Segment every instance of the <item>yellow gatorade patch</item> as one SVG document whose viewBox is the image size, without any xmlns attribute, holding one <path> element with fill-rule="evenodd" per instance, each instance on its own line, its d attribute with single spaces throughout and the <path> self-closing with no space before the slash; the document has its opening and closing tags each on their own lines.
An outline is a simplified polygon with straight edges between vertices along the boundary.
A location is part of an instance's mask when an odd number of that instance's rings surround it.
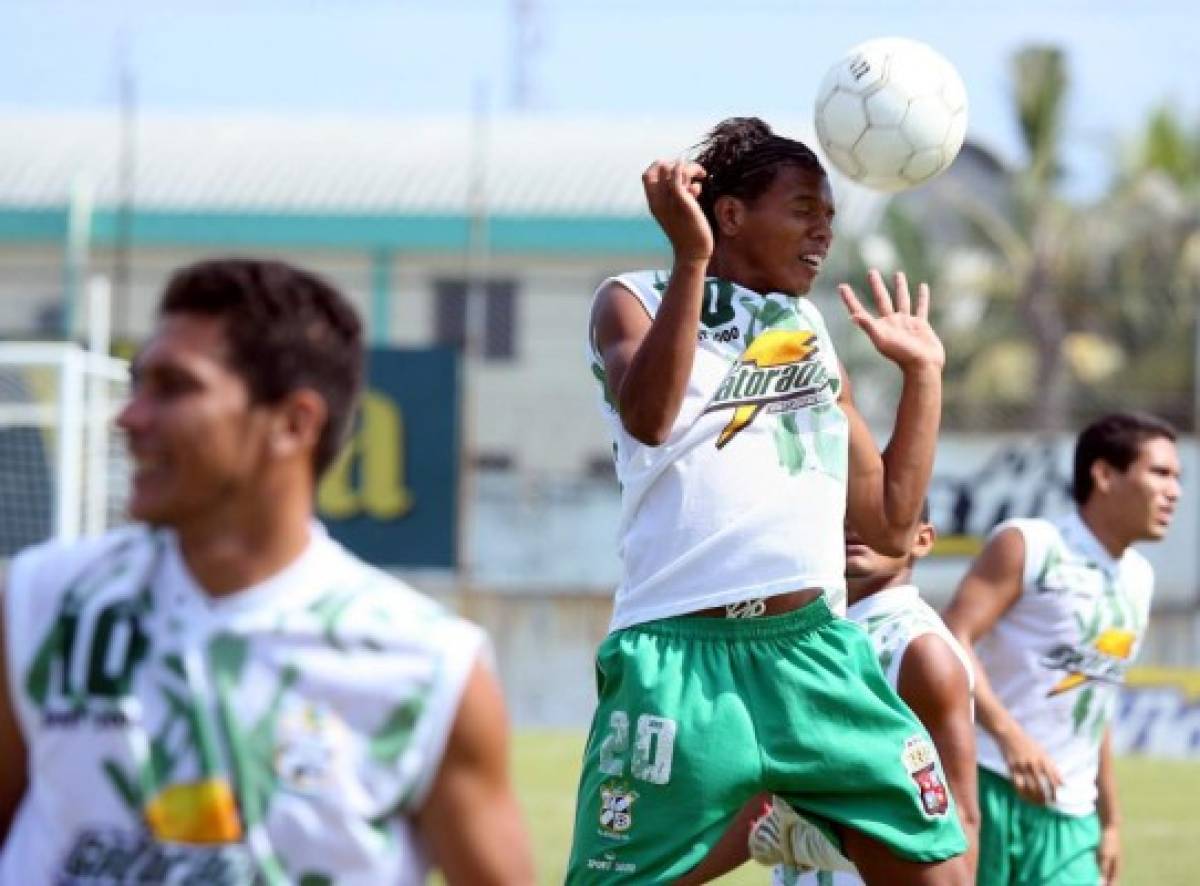
<svg viewBox="0 0 1200 886">
<path fill-rule="evenodd" d="M 722 448 L 737 434 L 750 424 L 765 407 L 772 410 L 789 411 L 834 398 L 828 391 L 831 377 L 817 358 L 819 347 L 817 337 L 813 332 L 790 330 L 769 330 L 759 335 L 742 354 L 718 389 L 706 412 L 731 408 L 734 413 L 716 441 L 717 448 Z"/>
<path fill-rule="evenodd" d="M 1049 691 L 1048 697 L 1060 694 L 1092 680 L 1119 682 L 1123 676 L 1136 641 L 1136 633 L 1122 629 L 1108 629 L 1099 634 L 1089 648 L 1074 648 L 1068 645 L 1059 646 L 1043 658 L 1042 665 L 1067 671 L 1067 675 Z"/>
<path fill-rule="evenodd" d="M 242 828 L 232 788 L 226 780 L 210 779 L 203 781 L 173 785 L 163 790 L 146 805 L 144 812 L 151 833 L 160 841 L 194 844 L 207 844 L 237 842 L 242 839 Z"/>
</svg>

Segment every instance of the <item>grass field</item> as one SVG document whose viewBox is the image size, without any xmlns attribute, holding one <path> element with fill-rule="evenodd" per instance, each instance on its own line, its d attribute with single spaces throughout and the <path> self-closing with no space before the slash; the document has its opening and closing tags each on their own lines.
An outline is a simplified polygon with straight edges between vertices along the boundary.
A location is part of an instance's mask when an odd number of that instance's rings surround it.
<svg viewBox="0 0 1200 886">
<path fill-rule="evenodd" d="M 1122 886 L 1189 886 L 1200 882 L 1200 764 L 1129 757 L 1118 761 L 1123 820 L 1124 871 L 1120 879 Z M 575 790 L 584 736 L 575 732 L 527 732 L 518 734 L 515 741 L 515 765 L 518 790 L 532 832 L 540 884 L 561 884 L 571 835 Z M 746 866 L 720 881 L 727 884 L 764 884 L 769 882 L 765 869 Z"/>
</svg>

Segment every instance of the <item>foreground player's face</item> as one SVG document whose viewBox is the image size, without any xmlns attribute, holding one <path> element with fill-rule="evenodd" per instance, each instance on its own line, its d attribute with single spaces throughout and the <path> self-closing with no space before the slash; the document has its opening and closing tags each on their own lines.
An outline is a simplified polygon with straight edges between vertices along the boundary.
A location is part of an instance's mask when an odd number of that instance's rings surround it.
<svg viewBox="0 0 1200 886">
<path fill-rule="evenodd" d="M 264 409 L 252 405 L 246 384 L 226 363 L 227 348 L 221 319 L 178 313 L 162 318 L 152 338 L 133 364 L 133 396 L 117 420 L 125 433 L 134 468 L 129 509 L 133 518 L 150 523 L 175 526 L 216 513 L 252 482 L 259 466 L 268 423 Z"/>
<path fill-rule="evenodd" d="M 745 282 L 757 291 L 803 295 L 810 290 L 831 245 L 834 210 L 832 191 L 827 176 L 789 164 L 780 168 L 771 185 L 763 194 L 746 204 L 746 216 L 732 246 L 739 251 L 756 279 Z"/>
<path fill-rule="evenodd" d="M 1181 467 L 1175 442 L 1163 437 L 1143 441 L 1138 456 L 1122 473 L 1114 471 L 1108 492 L 1114 502 L 1119 503 L 1121 518 L 1128 521 L 1127 533 L 1130 538 L 1149 540 L 1161 540 L 1168 531 L 1181 490 Z"/>
</svg>

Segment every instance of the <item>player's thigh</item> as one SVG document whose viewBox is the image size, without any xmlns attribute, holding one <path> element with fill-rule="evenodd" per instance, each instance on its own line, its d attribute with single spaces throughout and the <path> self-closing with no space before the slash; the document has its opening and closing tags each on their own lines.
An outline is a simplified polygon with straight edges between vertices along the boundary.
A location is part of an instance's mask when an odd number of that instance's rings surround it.
<svg viewBox="0 0 1200 886">
<path fill-rule="evenodd" d="M 890 847 L 881 842 L 850 828 L 839 828 L 845 853 L 855 864 L 864 882 L 870 886 L 874 884 L 885 884 L 899 886 L 970 886 L 971 879 L 965 856 L 959 855 L 940 862 L 916 862 L 898 858 Z"/>
<path fill-rule="evenodd" d="M 718 841 L 745 802 L 758 791 L 761 772 L 753 724 L 736 688 L 736 680 L 721 643 L 699 642 L 686 634 L 646 627 L 624 630 L 604 640 L 597 658 L 599 700 L 585 752 L 577 802 L 574 836 L 567 880 L 571 883 L 671 881 L 698 864 Z"/>
<path fill-rule="evenodd" d="M 1015 880 L 1025 886 L 1094 886 L 1101 882 L 1101 874 L 1096 853 L 1099 845 L 1099 826 L 1096 814 L 1078 817 L 1063 815 L 1051 810 L 1021 801 L 1028 807 L 1025 812 L 1022 830 L 1021 850 L 1016 859 L 1017 870 Z"/>
<path fill-rule="evenodd" d="M 963 853 L 967 846 L 936 749 L 924 728 L 884 678 L 869 640 L 859 626 L 838 618 L 777 651 L 779 678 L 758 688 L 760 694 L 777 696 L 755 707 L 756 714 L 773 722 L 758 725 L 765 742 L 767 789 L 781 795 L 818 825 L 847 827 L 889 848 L 896 858 L 919 863 L 941 862 Z"/>
</svg>

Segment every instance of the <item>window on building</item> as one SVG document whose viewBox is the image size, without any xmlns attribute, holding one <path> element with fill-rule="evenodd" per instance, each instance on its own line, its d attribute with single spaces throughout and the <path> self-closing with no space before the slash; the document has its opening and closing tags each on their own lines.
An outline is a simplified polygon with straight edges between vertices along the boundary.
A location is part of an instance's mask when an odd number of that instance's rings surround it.
<svg viewBox="0 0 1200 886">
<path fill-rule="evenodd" d="M 498 361 L 513 360 L 516 355 L 517 291 L 516 281 L 508 279 L 490 279 L 477 288 L 482 289 L 480 325 L 476 352 L 485 359 Z M 470 292 L 468 280 L 461 278 L 436 280 L 434 285 L 436 342 L 466 351 L 468 337 L 468 299 L 481 297 Z"/>
</svg>

